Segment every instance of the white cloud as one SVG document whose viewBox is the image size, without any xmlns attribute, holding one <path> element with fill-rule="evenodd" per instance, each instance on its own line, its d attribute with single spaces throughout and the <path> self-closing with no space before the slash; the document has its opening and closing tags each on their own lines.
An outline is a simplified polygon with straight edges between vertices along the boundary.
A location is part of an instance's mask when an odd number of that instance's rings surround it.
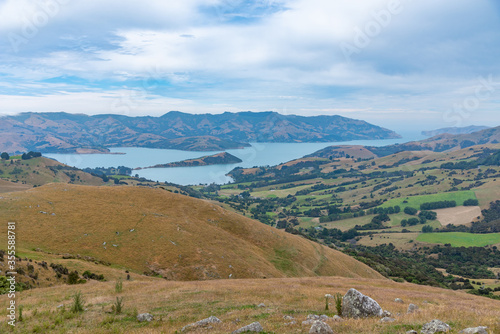
<svg viewBox="0 0 500 334">
<path fill-rule="evenodd" d="M 136 1 L 48 0 L 66 2 L 17 52 L 12 52 L 6 39 L 0 40 L 0 93 L 4 92 L 0 112 L 33 110 L 37 109 L 78 112 L 110 112 L 108 101 L 123 93 L 141 91 L 146 81 L 161 81 L 169 84 L 149 90 L 136 112 L 158 114 L 173 109 L 196 112 L 235 110 L 274 110 L 307 114 L 336 112 L 360 118 L 421 118 L 432 119 L 466 97 L 467 92 L 476 85 L 478 76 L 493 75 L 499 82 L 500 28 L 497 8 L 492 0 L 445 0 L 441 1 L 379 0 L 330 1 L 326 0 L 263 0 L 251 2 L 222 0 L 150 1 L 145 5 Z M 0 32 L 4 37 L 11 33 L 21 34 L 25 24 L 43 10 L 37 2 L 22 0 L 0 1 Z M 476 115 L 499 117 L 491 111 L 498 109 L 498 102 L 492 98 L 482 101 Z M 73 77 L 81 79 L 82 83 L 54 84 L 46 81 L 56 77 Z M 354 45 L 358 50 L 347 59 L 340 47 L 345 44 Z M 359 45 L 360 32 L 369 35 L 364 47 Z M 21 97 L 12 94 L 12 85 L 22 87 Z M 379 31 L 369 31 L 379 23 Z"/>
</svg>

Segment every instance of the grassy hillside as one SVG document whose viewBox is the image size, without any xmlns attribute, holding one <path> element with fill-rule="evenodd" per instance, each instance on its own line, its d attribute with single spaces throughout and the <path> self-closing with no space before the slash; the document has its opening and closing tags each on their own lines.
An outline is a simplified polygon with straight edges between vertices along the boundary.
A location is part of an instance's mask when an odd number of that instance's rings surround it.
<svg viewBox="0 0 500 334">
<path fill-rule="evenodd" d="M 75 168 L 64 165 L 54 160 L 42 157 L 34 158 L 27 160 L 22 160 L 19 156 L 15 156 L 8 160 L 0 160 L 0 177 L 4 182 L 0 182 L 0 192 L 9 191 L 22 190 L 34 186 L 38 186 L 53 182 L 69 183 L 91 185 L 100 185 L 104 184 L 101 178 L 92 175 Z"/>
<path fill-rule="evenodd" d="M 79 286 L 65 286 L 35 289 L 19 293 L 18 299 L 24 307 L 23 313 L 24 321 L 16 324 L 14 333 L 174 333 L 186 325 L 213 315 L 222 320 L 222 324 L 215 324 L 211 330 L 199 329 L 188 333 L 229 333 L 256 320 L 261 323 L 266 333 L 308 333 L 310 326 L 301 324 L 309 314 L 335 314 L 335 305 L 330 305 L 329 311 L 325 311 L 325 294 L 346 293 L 349 288 L 355 288 L 378 301 L 382 308 L 391 312 L 397 320 L 391 323 L 381 323 L 379 318 L 350 320 L 339 322 L 327 321 L 335 333 L 398 334 L 413 329 L 418 331 L 424 323 L 437 319 L 448 322 L 454 334 L 467 327 L 488 326 L 490 333 L 497 333 L 500 329 L 498 321 L 500 302 L 460 292 L 405 283 L 396 283 L 390 280 L 352 279 L 334 277 L 306 278 L 223 280 L 188 282 L 169 282 L 153 278 L 149 281 L 127 281 L 123 283 L 123 292 L 117 294 L 114 288 L 115 282 L 94 282 Z M 71 313 L 72 295 L 80 290 L 85 300 L 85 312 L 77 314 Z M 155 319 L 150 323 L 140 323 L 135 320 L 135 314 L 146 312 L 153 314 Z M 111 308 L 117 297 L 123 297 L 123 314 L 113 315 Z M 0 317 L 6 318 L 8 298 L 0 295 Z M 412 314 L 405 314 L 409 303 L 419 305 L 419 311 Z M 4 320 L 0 325 L 0 332 L 7 332 L 8 326 Z M 402 298 L 404 303 L 395 303 L 394 298 Z M 256 307 L 263 302 L 266 307 Z M 292 316 L 290 321 L 283 316 Z M 287 326 L 293 319 L 296 323 Z"/>
<path fill-rule="evenodd" d="M 142 273 L 157 274 L 171 280 L 189 280 L 223 278 L 278 277 L 289 277 L 327 275 L 338 275 L 348 277 L 381 278 L 379 274 L 368 267 L 339 252 L 300 237 L 294 236 L 225 210 L 208 202 L 168 192 L 164 190 L 138 187 L 94 187 L 63 184 L 50 184 L 23 192 L 7 194 L 0 200 L 0 220 L 17 222 L 18 247 L 28 250 L 38 248 L 47 252 L 89 256 Z M 0 244 L 6 244 L 6 229 L 0 232 Z"/>
</svg>

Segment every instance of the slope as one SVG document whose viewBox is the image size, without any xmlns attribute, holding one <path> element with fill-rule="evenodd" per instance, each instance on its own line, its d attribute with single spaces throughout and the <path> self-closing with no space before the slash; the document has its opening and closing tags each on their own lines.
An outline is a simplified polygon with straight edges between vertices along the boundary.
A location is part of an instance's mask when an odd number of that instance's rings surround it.
<svg viewBox="0 0 500 334">
<path fill-rule="evenodd" d="M 472 133 L 455 135 L 444 133 L 424 140 L 384 146 L 379 147 L 369 146 L 341 145 L 330 146 L 308 155 L 305 157 L 335 158 L 339 158 L 349 156 L 355 158 L 359 158 L 364 159 L 376 157 L 383 157 L 402 152 L 409 151 L 415 152 L 420 151 L 445 152 L 463 149 L 479 145 L 495 144 L 500 143 L 500 126 Z"/>
<path fill-rule="evenodd" d="M 81 148 L 90 149 L 94 151 L 106 151 L 108 147 L 137 147 L 164 148 L 188 150 L 222 150 L 247 146 L 249 142 L 322 142 L 358 139 L 372 139 L 399 138 L 397 134 L 392 131 L 358 120 L 337 116 L 326 116 L 306 117 L 290 115 L 283 115 L 273 112 L 250 112 L 196 115 L 177 112 L 170 112 L 160 117 L 130 117 L 118 115 L 97 115 L 91 116 L 79 114 L 55 113 L 24 113 L 14 116 L 5 116 L 0 123 L 0 150 L 9 152 L 34 150 L 44 152 L 74 152 Z"/>
<path fill-rule="evenodd" d="M 142 273 L 157 274 L 172 280 L 191 280 L 221 278 L 284 277 L 331 275 L 354 277 L 381 278 L 379 274 L 363 264 L 343 254 L 300 237 L 294 236 L 259 223 L 205 201 L 171 193 L 165 190 L 136 187 L 95 187 L 55 184 L 50 184 L 23 192 L 7 194 L 0 199 L 0 220 L 17 222 L 18 247 L 26 249 L 38 248 L 48 252 L 77 254 L 83 256 L 89 256 Z M 1 244 L 6 244 L 5 231 L 1 231 Z"/>
<path fill-rule="evenodd" d="M 124 281 L 122 293 L 116 293 L 114 288 L 115 282 L 93 282 L 78 286 L 62 286 L 23 291 L 17 295 L 24 307 L 23 314 L 24 320 L 11 329 L 5 320 L 0 325 L 0 331 L 16 333 L 179 333 L 184 326 L 210 316 L 217 316 L 223 322 L 207 328 L 194 329 L 185 333 L 229 333 L 256 320 L 261 323 L 266 333 L 286 334 L 295 333 L 308 333 L 311 325 L 301 325 L 309 314 L 325 314 L 332 316 L 336 313 L 333 301 L 329 311 L 325 311 L 325 294 L 346 293 L 348 289 L 354 288 L 374 299 L 385 309 L 393 314 L 394 322 L 381 323 L 380 318 L 348 319 L 341 321 L 327 321 L 335 333 L 354 334 L 405 333 L 410 330 L 420 330 L 423 324 L 437 318 L 451 325 L 453 334 L 467 327 L 488 326 L 488 333 L 497 333 L 500 329 L 498 318 L 500 311 L 500 302 L 462 292 L 406 283 L 396 283 L 390 280 L 355 279 L 332 277 L 299 278 L 224 280 L 216 280 L 197 282 L 168 282 L 152 278 L 148 281 Z M 71 313 L 72 295 L 80 290 L 85 300 L 85 312 L 78 314 Z M 0 296 L 0 317 L 6 318 L 9 299 L 5 296 Z M 123 310 L 121 314 L 114 314 L 111 309 L 117 297 L 123 298 Z M 138 322 L 135 315 L 147 312 L 155 316 L 152 322 Z M 407 314 L 408 303 L 413 303 L 419 307 L 418 312 Z M 395 298 L 402 298 L 402 303 L 395 302 Z M 262 302 L 266 307 L 257 307 Z"/>
</svg>

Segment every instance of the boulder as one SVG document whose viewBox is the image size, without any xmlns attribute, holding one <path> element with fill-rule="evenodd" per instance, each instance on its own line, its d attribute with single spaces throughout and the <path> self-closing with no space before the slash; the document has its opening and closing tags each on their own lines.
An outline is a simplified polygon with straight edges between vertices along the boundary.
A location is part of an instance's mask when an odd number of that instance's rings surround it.
<svg viewBox="0 0 500 334">
<path fill-rule="evenodd" d="M 358 291 L 354 289 L 350 289 L 343 298 L 342 303 L 342 316 L 345 317 L 357 318 L 364 317 L 381 316 L 383 312 L 382 308 L 380 306 L 376 301 L 369 297 L 364 295 Z"/>
<path fill-rule="evenodd" d="M 383 323 L 388 322 L 393 322 L 396 320 L 393 318 L 388 317 L 384 317 L 379 321 L 381 322 L 385 322 Z"/>
<path fill-rule="evenodd" d="M 383 310 L 382 315 L 381 313 L 381 317 L 392 317 L 392 315 L 389 311 Z"/>
<path fill-rule="evenodd" d="M 412 313 L 418 310 L 419 309 L 417 305 L 413 304 L 409 304 L 407 311 L 407 313 Z"/>
<path fill-rule="evenodd" d="M 419 333 L 415 330 L 409 330 L 411 331 L 407 331 L 406 334 L 417 334 Z"/>
<path fill-rule="evenodd" d="M 401 299 L 400 298 L 396 298 L 394 301 L 398 303 L 403 303 L 405 302 Z"/>
<path fill-rule="evenodd" d="M 183 332 L 187 330 L 201 327 L 205 327 L 211 324 L 221 323 L 222 321 L 216 317 L 214 316 L 210 316 L 210 317 L 185 326 L 180 330 Z"/>
<path fill-rule="evenodd" d="M 451 328 L 450 327 L 449 325 L 439 320 L 435 319 L 430 322 L 423 325 L 421 332 L 421 334 L 425 334 L 444 333 L 449 332 Z"/>
<path fill-rule="evenodd" d="M 334 333 L 330 326 L 322 321 L 316 320 L 312 325 L 309 331 L 309 334 L 334 334 Z"/>
<path fill-rule="evenodd" d="M 143 321 L 151 322 L 153 319 L 153 315 L 152 315 L 148 313 L 144 313 L 142 314 L 138 314 L 137 316 L 137 320 L 140 322 L 145 322 Z"/>
<path fill-rule="evenodd" d="M 460 331 L 459 333 L 466 334 L 488 334 L 486 326 L 480 326 L 478 327 L 471 328 L 467 328 L 465 329 Z"/>
<path fill-rule="evenodd" d="M 263 327 L 261 325 L 259 322 L 255 322 L 243 327 L 237 330 L 232 332 L 232 334 L 236 334 L 248 332 L 256 332 L 258 333 L 264 331 Z"/>
<path fill-rule="evenodd" d="M 315 321 L 326 321 L 330 319 L 327 315 L 321 315 L 309 314 L 307 317 L 306 321 L 304 321 L 303 320 L 302 325 L 310 325 L 314 324 Z"/>
<path fill-rule="evenodd" d="M 335 314 L 332 318 L 333 321 L 343 321 L 343 320 L 340 316 L 336 315 Z"/>
</svg>

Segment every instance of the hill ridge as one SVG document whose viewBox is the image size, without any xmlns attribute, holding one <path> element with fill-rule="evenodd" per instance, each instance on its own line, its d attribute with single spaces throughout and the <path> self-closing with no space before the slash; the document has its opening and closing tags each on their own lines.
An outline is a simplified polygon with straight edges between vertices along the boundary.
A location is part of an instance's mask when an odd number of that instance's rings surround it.
<svg viewBox="0 0 500 334">
<path fill-rule="evenodd" d="M 92 149 L 105 152 L 109 147 L 136 147 L 163 148 L 204 151 L 232 149 L 248 146 L 248 142 L 317 142 L 340 141 L 358 139 L 383 139 L 400 137 L 395 132 L 366 122 L 336 115 L 332 116 L 315 116 L 311 117 L 292 115 L 284 115 L 274 112 L 249 112 L 214 114 L 190 114 L 178 112 L 169 112 L 159 117 L 147 116 L 133 117 L 109 114 L 93 115 L 58 113 L 34 113 L 30 112 L 12 116 L 4 116 L 0 125 L 0 151 L 15 152 L 25 151 L 58 152 L 73 152 L 80 148 Z"/>
<path fill-rule="evenodd" d="M 160 275 L 171 280 L 191 280 L 221 278 L 247 278 L 339 275 L 346 277 L 382 278 L 382 276 L 367 266 L 340 252 L 262 224 L 206 201 L 172 193 L 165 190 L 142 187 L 96 187 L 61 184 L 50 184 L 23 192 L 5 194 L 0 201 L 0 216 L 7 221 L 16 221 L 19 233 L 18 246 L 27 249 L 37 248 L 54 253 L 67 253 L 93 257 L 114 264 L 127 267 L 136 272 Z M 2 239 L 6 236 L 0 231 Z"/>
</svg>

